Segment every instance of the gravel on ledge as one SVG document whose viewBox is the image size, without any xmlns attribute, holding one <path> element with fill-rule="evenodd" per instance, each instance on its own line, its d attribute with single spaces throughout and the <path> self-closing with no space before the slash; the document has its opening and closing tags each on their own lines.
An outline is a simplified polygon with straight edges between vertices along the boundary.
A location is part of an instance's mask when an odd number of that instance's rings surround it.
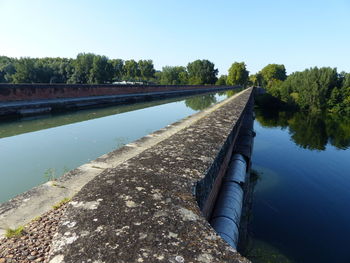
<svg viewBox="0 0 350 263">
<path fill-rule="evenodd" d="M 17 237 L 5 238 L 0 240 L 0 263 L 18 263 L 41 262 L 47 262 L 48 253 L 51 247 L 51 242 L 54 235 L 57 231 L 57 227 L 60 220 L 67 207 L 67 203 L 57 209 L 53 209 L 44 214 L 40 217 L 33 220 L 25 226 L 21 236 Z"/>
</svg>

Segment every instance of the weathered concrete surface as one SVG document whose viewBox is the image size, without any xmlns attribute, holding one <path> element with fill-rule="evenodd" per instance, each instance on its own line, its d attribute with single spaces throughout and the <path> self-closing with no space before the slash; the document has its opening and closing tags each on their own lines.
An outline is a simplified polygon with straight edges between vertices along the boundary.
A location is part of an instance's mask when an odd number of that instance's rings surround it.
<svg viewBox="0 0 350 263">
<path fill-rule="evenodd" d="M 253 89 L 247 89 L 235 97 L 226 101 L 223 105 L 184 129 L 113 168 L 106 169 L 82 188 L 80 192 L 73 198 L 61 223 L 58 233 L 54 239 L 50 258 L 52 263 L 67 262 L 227 262 L 250 262 L 242 257 L 220 238 L 201 214 L 194 193 L 194 185 L 207 174 L 226 141 L 228 136 L 237 124 Z"/>
<path fill-rule="evenodd" d="M 238 94 L 231 98 L 215 105 L 203 111 L 188 117 L 179 122 L 175 123 L 142 138 L 121 148 L 98 158 L 73 170 L 61 177 L 55 182 L 50 182 L 36 187 L 4 203 L 0 204 L 0 239 L 7 228 L 16 228 L 29 222 L 34 218 L 41 215 L 51 209 L 53 205 L 57 203 L 64 198 L 73 196 L 88 182 L 96 176 L 102 173 L 105 169 L 115 167 L 120 164 L 173 135 L 214 111 L 234 99 Z"/>
</svg>

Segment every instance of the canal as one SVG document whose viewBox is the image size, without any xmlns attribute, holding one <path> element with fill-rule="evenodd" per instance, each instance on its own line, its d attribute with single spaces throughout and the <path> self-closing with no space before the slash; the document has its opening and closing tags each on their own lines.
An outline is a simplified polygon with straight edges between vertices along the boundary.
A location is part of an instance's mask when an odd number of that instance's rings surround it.
<svg viewBox="0 0 350 263">
<path fill-rule="evenodd" d="M 174 99 L 96 109 L 77 111 L 77 112 L 10 121 L 1 121 L 0 126 L 0 203 L 5 201 L 35 186 L 58 177 L 66 172 L 137 139 L 223 100 L 234 93 L 232 91 L 220 93 L 199 95 Z"/>
<path fill-rule="evenodd" d="M 257 134 L 255 138 L 252 168 L 257 177 L 254 190 L 250 226 L 250 242 L 246 249 L 246 255 L 254 263 L 345 263 L 350 262 L 350 208 L 350 119 L 343 116 L 310 115 L 300 112 L 266 111 L 258 108 L 256 112 L 255 130 Z"/>
</svg>

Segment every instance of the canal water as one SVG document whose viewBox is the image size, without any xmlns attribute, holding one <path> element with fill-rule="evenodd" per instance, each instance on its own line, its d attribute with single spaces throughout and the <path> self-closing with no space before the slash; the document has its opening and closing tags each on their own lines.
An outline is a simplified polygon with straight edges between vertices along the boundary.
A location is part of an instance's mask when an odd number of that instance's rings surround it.
<svg viewBox="0 0 350 263">
<path fill-rule="evenodd" d="M 253 164 L 252 169 L 257 176 L 254 191 L 250 225 L 250 241 L 247 247 L 246 255 L 254 263 L 350 263 L 350 134 L 350 119 L 343 116 L 329 116 L 309 115 L 301 112 L 291 113 L 277 111 L 271 112 L 256 108 L 256 116 L 255 127 L 256 135 L 254 143 Z"/>
<path fill-rule="evenodd" d="M 28 190 L 35 186 L 60 176 L 66 172 L 137 139 L 201 110 L 232 95 L 233 91 L 228 92 L 202 95 L 181 98 L 105 108 L 78 111 L 70 113 L 10 121 L 0 121 L 0 203 L 8 200 L 16 195 Z"/>
</svg>

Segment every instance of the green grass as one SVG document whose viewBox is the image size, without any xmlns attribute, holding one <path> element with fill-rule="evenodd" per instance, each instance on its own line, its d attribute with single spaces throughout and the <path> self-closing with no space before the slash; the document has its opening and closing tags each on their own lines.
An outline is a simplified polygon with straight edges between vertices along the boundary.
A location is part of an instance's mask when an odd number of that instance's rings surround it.
<svg viewBox="0 0 350 263">
<path fill-rule="evenodd" d="M 18 237 L 22 236 L 22 235 L 24 231 L 24 227 L 22 226 L 17 227 L 19 228 L 12 229 L 10 228 L 6 229 L 6 231 L 5 235 L 7 238 Z"/>
<path fill-rule="evenodd" d="M 59 202 L 57 204 L 53 205 L 53 209 L 57 210 L 59 208 L 63 205 L 67 203 L 72 199 L 69 198 L 65 198 L 63 199 Z"/>
<path fill-rule="evenodd" d="M 38 216 L 34 218 L 30 221 L 34 221 L 32 222 L 37 221 L 41 219 L 41 216 Z"/>
</svg>

